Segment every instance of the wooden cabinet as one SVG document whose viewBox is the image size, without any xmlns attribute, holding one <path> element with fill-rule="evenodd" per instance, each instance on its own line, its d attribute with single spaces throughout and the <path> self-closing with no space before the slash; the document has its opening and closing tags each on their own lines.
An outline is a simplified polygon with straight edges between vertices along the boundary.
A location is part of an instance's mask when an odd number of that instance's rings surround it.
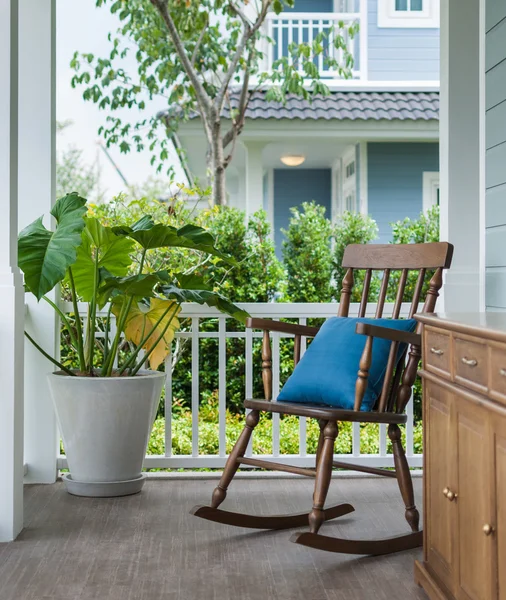
<svg viewBox="0 0 506 600">
<path fill-rule="evenodd" d="M 438 315 L 419 316 L 424 325 L 424 353 L 422 374 L 424 397 L 424 560 L 415 564 L 415 579 L 433 599 L 477 600 L 506 599 L 506 377 L 506 317 L 493 316 L 490 323 L 486 315 Z"/>
</svg>

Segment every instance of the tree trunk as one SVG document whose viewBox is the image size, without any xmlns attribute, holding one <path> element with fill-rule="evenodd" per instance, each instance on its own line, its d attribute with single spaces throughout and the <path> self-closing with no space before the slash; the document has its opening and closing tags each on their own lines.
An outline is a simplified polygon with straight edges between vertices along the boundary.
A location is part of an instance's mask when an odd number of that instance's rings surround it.
<svg viewBox="0 0 506 600">
<path fill-rule="evenodd" d="M 213 136 L 212 143 L 209 148 L 207 154 L 207 159 L 208 181 L 212 191 L 212 201 L 213 205 L 227 205 L 226 183 L 223 142 L 221 132 L 221 124 L 219 121 L 214 123 L 213 128 Z"/>
</svg>

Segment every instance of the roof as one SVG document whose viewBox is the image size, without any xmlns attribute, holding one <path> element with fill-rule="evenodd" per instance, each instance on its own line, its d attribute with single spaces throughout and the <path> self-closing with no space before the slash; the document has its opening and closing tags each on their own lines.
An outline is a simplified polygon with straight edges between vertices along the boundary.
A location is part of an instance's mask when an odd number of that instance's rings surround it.
<svg viewBox="0 0 506 600">
<path fill-rule="evenodd" d="M 319 120 L 375 120 L 429 121 L 439 119 L 439 92 L 333 92 L 326 96 L 316 95 L 310 102 L 294 95 L 288 96 L 285 104 L 265 100 L 266 91 L 257 91 L 252 94 L 246 113 L 246 118 L 254 120 L 260 119 Z M 235 110 L 239 100 L 239 91 L 233 91 L 230 95 L 230 104 Z M 223 114 L 224 118 L 230 118 L 230 110 L 228 104 L 224 109 Z M 190 118 L 198 118 L 198 113 L 193 113 Z"/>
<path fill-rule="evenodd" d="M 327 96 L 315 96 L 311 103 L 296 96 L 289 96 L 284 104 L 265 100 L 265 92 L 254 92 L 251 98 L 246 113 L 246 119 L 283 119 L 316 120 L 320 119 L 331 120 L 439 120 L 439 92 L 333 92 Z M 231 97 L 231 104 L 234 109 L 239 101 L 239 92 L 232 92 Z M 223 116 L 229 119 L 230 113 L 226 106 Z"/>
</svg>

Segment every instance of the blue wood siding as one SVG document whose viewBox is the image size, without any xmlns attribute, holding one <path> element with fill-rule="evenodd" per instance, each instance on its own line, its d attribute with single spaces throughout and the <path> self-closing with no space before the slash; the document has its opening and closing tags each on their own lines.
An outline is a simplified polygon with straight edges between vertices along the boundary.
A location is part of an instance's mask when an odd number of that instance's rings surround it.
<svg viewBox="0 0 506 600">
<path fill-rule="evenodd" d="M 439 80 L 439 29 L 433 28 L 378 28 L 377 24 L 378 20 L 377 10 L 378 0 L 368 0 L 369 80 L 395 81 L 402 80 L 410 81 Z"/>
<path fill-rule="evenodd" d="M 313 200 L 326 208 L 326 215 L 329 219 L 331 215 L 331 169 L 274 169 L 274 224 L 276 251 L 280 258 L 283 236 L 280 230 L 288 227 L 291 215 L 290 208 L 299 207 L 302 203 Z"/>
<path fill-rule="evenodd" d="M 333 12 L 333 0 L 295 0 L 294 8 L 286 7 L 284 8 L 284 12 Z"/>
<path fill-rule="evenodd" d="M 486 305 L 489 310 L 506 310 L 506 169 L 506 87 L 505 83 L 506 71 L 506 3 L 502 0 L 487 0 L 486 7 L 486 210 Z"/>
<path fill-rule="evenodd" d="M 423 209 L 423 171 L 439 171 L 439 143 L 371 143 L 367 145 L 368 157 L 368 212 L 377 221 L 380 237 L 378 243 L 387 243 L 391 242 L 392 229 L 390 223 L 407 217 L 416 218 Z"/>
</svg>

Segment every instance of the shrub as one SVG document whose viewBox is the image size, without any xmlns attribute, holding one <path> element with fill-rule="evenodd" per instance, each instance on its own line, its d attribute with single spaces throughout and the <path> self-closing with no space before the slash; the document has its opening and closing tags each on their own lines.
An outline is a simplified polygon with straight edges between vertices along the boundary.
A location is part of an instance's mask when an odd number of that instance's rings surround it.
<svg viewBox="0 0 506 600">
<path fill-rule="evenodd" d="M 234 257 L 238 264 L 231 268 L 225 269 L 221 267 L 217 268 L 215 280 L 224 294 L 229 294 L 232 301 L 237 302 L 270 302 L 281 288 L 284 280 L 284 269 L 275 254 L 274 244 L 271 237 L 271 229 L 265 211 L 261 210 L 251 215 L 247 221 L 244 211 L 233 208 L 223 208 L 213 210 L 213 216 L 209 223 L 209 229 L 216 239 L 216 246 L 222 251 Z"/>
<path fill-rule="evenodd" d="M 302 210 L 291 208 L 292 216 L 287 230 L 282 230 L 286 238 L 283 244 L 282 252 L 287 274 L 287 286 L 286 299 L 290 302 L 330 302 L 332 298 L 332 255 L 330 245 L 332 230 L 331 222 L 325 217 L 325 208 L 313 202 L 302 203 Z"/>
<path fill-rule="evenodd" d="M 341 266 L 345 249 L 349 244 L 367 244 L 378 238 L 378 228 L 376 222 L 368 215 L 346 211 L 337 219 L 334 229 L 334 238 L 335 242 L 333 260 L 333 270 L 336 288 L 335 293 L 336 300 L 339 301 L 343 279 L 347 270 Z M 361 294 L 365 275 L 365 271 L 355 271 L 355 281 L 352 296 L 352 302 L 359 302 L 361 298 Z M 371 282 L 369 297 L 371 302 L 375 302 L 379 288 L 379 279 L 376 273 Z"/>
<path fill-rule="evenodd" d="M 201 408 L 199 415 L 199 453 L 208 455 L 217 454 L 219 450 L 218 413 L 217 401 L 214 399 Z M 177 455 L 189 455 L 192 451 L 192 411 L 184 410 L 174 414 L 172 421 L 172 452 Z M 280 454 L 299 454 L 299 419 L 293 415 L 280 418 Z M 253 453 L 272 454 L 272 418 L 263 414 L 253 436 Z M 362 424 L 360 452 L 364 454 L 379 454 L 379 424 Z M 244 426 L 244 416 L 227 409 L 226 416 L 226 453 L 231 451 Z M 148 454 L 165 454 L 165 420 L 159 417 L 154 424 L 148 448 Z M 347 454 L 352 452 L 352 423 L 340 423 L 335 449 L 335 454 Z M 320 427 L 315 419 L 307 419 L 306 445 L 308 454 L 315 454 L 317 447 Z M 422 453 L 422 424 L 418 423 L 414 429 L 414 453 Z M 401 427 L 403 444 L 405 442 L 405 428 Z M 387 452 L 392 453 L 391 445 L 388 440 Z"/>
</svg>

